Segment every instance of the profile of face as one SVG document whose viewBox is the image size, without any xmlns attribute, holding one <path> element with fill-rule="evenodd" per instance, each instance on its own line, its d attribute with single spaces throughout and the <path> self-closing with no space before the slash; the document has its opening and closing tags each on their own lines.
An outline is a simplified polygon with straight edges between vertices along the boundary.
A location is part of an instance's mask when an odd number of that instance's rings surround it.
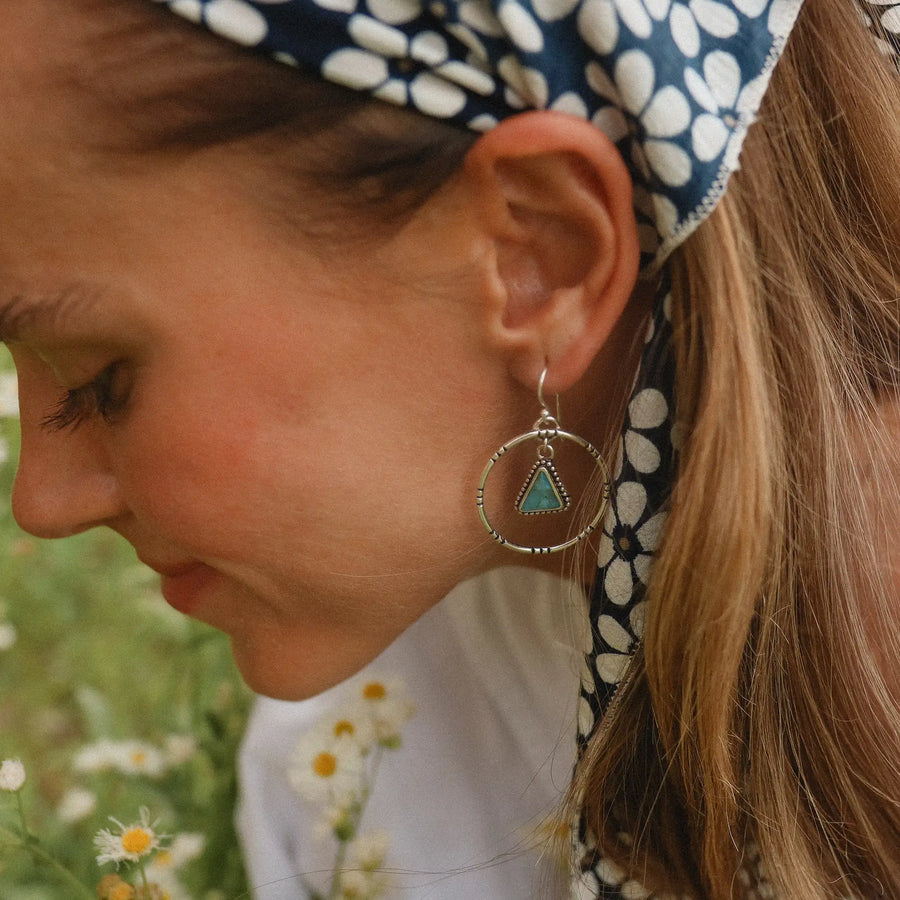
<svg viewBox="0 0 900 900">
<path fill-rule="evenodd" d="M 496 564 L 506 553 L 488 538 L 475 515 L 474 490 L 488 455 L 535 417 L 534 383 L 554 345 L 549 312 L 533 326 L 547 277 L 572 285 L 612 232 L 605 224 L 555 268 L 530 265 L 524 250 L 496 250 L 477 165 L 454 176 L 402 226 L 370 240 L 310 235 L 279 222 L 254 196 L 261 167 L 242 146 L 218 145 L 193 153 L 130 155 L 107 150 L 104 136 L 115 124 L 101 107 L 84 46 L 91 27 L 79 4 L 35 0 L 9 6 L 0 38 L 0 330 L 13 355 L 19 378 L 23 445 L 12 505 L 21 527 L 40 537 L 61 537 L 96 526 L 111 527 L 132 543 L 140 559 L 162 575 L 162 593 L 173 606 L 230 634 L 237 662 L 251 687 L 274 696 L 296 699 L 324 689 L 361 667 L 461 579 Z M 602 334 L 576 353 L 560 351 L 554 390 L 573 387 L 611 337 L 628 295 L 629 261 L 623 274 L 604 262 L 603 284 L 622 282 L 616 308 L 605 309 Z M 329 212 L 322 192 L 311 185 L 304 212 L 309 220 Z M 512 281 L 522 296 L 512 308 L 505 285 Z M 520 213 L 521 228 L 530 229 L 533 217 Z"/>
</svg>

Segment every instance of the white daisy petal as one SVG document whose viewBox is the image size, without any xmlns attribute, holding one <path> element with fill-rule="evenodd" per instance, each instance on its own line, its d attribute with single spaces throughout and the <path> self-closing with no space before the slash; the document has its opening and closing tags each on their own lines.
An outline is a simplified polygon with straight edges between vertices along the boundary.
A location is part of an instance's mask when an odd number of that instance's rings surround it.
<svg viewBox="0 0 900 900">
<path fill-rule="evenodd" d="M 673 187 L 682 187 L 691 179 L 692 165 L 690 157 L 681 147 L 667 141 L 657 140 L 647 140 L 644 145 L 644 150 L 651 168 L 664 184 Z"/>
<path fill-rule="evenodd" d="M 372 92 L 373 96 L 386 102 L 401 106 L 405 106 L 408 98 L 408 88 L 407 83 L 399 79 L 389 79 Z"/>
<path fill-rule="evenodd" d="M 645 474 L 655 472 L 659 467 L 661 459 L 659 451 L 655 445 L 645 437 L 630 429 L 625 436 L 625 446 L 628 459 L 637 471 Z"/>
<path fill-rule="evenodd" d="M 438 118 L 448 118 L 457 114 L 465 107 L 467 100 L 466 95 L 462 89 L 430 73 L 422 73 L 414 78 L 409 87 L 410 96 L 416 108 L 424 114 Z"/>
<path fill-rule="evenodd" d="M 628 134 L 628 126 L 624 116 L 618 108 L 610 106 L 606 106 L 597 111 L 592 118 L 592 124 L 605 134 L 613 143 L 617 143 Z"/>
<path fill-rule="evenodd" d="M 487 37 L 502 37 L 504 33 L 502 26 L 487 4 L 476 0 L 463 0 L 459 8 L 459 15 L 460 21 L 467 25 L 477 33 Z"/>
<path fill-rule="evenodd" d="M 595 868 L 596 874 L 604 884 L 617 887 L 625 880 L 625 874 L 623 870 L 610 860 L 604 857 Z"/>
<path fill-rule="evenodd" d="M 577 25 L 579 33 L 587 45 L 599 55 L 609 55 L 615 48 L 619 37 L 618 19 L 612 0 L 585 0 L 578 13 Z"/>
<path fill-rule="evenodd" d="M 687 129 L 691 121 L 691 112 L 690 107 L 682 92 L 673 86 L 669 85 L 659 90 L 652 98 L 641 116 L 641 121 L 648 134 L 653 137 L 674 137 Z"/>
<path fill-rule="evenodd" d="M 176 0 L 170 3 L 170 7 L 173 11 L 187 19 L 197 24 L 201 23 L 203 7 L 200 0 Z"/>
<path fill-rule="evenodd" d="M 372 15 L 380 21 L 390 25 L 399 25 L 404 24 L 414 19 L 422 13 L 421 4 L 416 0 L 368 0 L 368 8 Z M 321 5 L 321 0 L 315 1 Z"/>
<path fill-rule="evenodd" d="M 629 405 L 629 417 L 633 427 L 643 429 L 655 428 L 664 423 L 668 415 L 668 404 L 662 392 L 654 388 L 644 388 L 631 401 Z"/>
<path fill-rule="evenodd" d="M 457 61 L 449 61 L 437 67 L 435 73 L 446 80 L 455 83 L 465 89 L 484 96 L 488 96 L 494 92 L 496 85 L 493 78 L 473 66 Z"/>
<path fill-rule="evenodd" d="M 544 46 L 543 33 L 531 14 L 514 0 L 503 0 L 497 11 L 497 18 L 503 26 L 508 36 L 517 47 L 525 52 L 536 53 L 541 52 Z"/>
<path fill-rule="evenodd" d="M 326 58 L 322 65 L 322 74 L 326 80 L 335 82 L 355 90 L 370 90 L 384 83 L 388 78 L 388 66 L 386 61 L 378 55 L 353 48 L 346 48 L 337 51 Z"/>
<path fill-rule="evenodd" d="M 400 30 L 394 27 L 383 23 L 369 16 L 355 14 L 350 19 L 347 26 L 348 33 L 358 45 L 379 55 L 395 58 L 404 58 L 407 54 L 409 45 L 406 35 Z"/>
<path fill-rule="evenodd" d="M 578 733 L 582 735 L 588 735 L 593 728 L 594 720 L 594 715 L 588 702 L 585 697 L 580 697 L 578 705 L 578 715 L 577 719 L 578 727 Z"/>
<path fill-rule="evenodd" d="M 655 69 L 652 61 L 646 53 L 640 50 L 629 50 L 622 54 L 617 61 L 614 68 L 614 81 L 625 108 L 634 115 L 638 115 L 645 107 L 651 98 L 655 82 Z"/>
<path fill-rule="evenodd" d="M 617 112 L 622 113 L 619 108 L 621 101 L 617 88 L 606 72 L 598 62 L 592 61 L 586 65 L 585 73 L 588 84 L 597 95 L 615 105 Z"/>
<path fill-rule="evenodd" d="M 766 0 L 733 0 L 735 7 L 749 18 L 757 18 L 762 14 L 768 4 Z"/>
<path fill-rule="evenodd" d="M 654 218 L 661 235 L 666 236 L 672 233 L 677 225 L 679 216 L 678 211 L 673 202 L 668 198 L 663 195 L 657 194 L 652 194 L 652 200 L 655 212 Z"/>
<path fill-rule="evenodd" d="M 545 22 L 553 22 L 564 18 L 572 13 L 578 5 L 579 0 L 533 0 L 533 7 L 536 14 Z"/>
<path fill-rule="evenodd" d="M 567 92 L 556 99 L 549 107 L 553 110 L 566 113 L 579 118 L 587 119 L 589 114 L 586 104 L 579 94 L 572 92 Z"/>
<path fill-rule="evenodd" d="M 606 653 L 597 655 L 595 666 L 597 673 L 604 683 L 611 684 L 618 684 L 621 680 L 630 657 L 629 655 L 617 653 Z"/>
<path fill-rule="evenodd" d="M 604 532 L 599 542 L 597 563 L 600 568 L 606 566 L 615 555 L 615 550 L 611 536 Z"/>
<path fill-rule="evenodd" d="M 719 107 L 717 102 L 709 87 L 701 75 L 695 70 L 691 68 L 686 68 L 684 73 L 685 83 L 687 88 L 694 100 L 708 112 L 714 114 L 718 113 Z"/>
<path fill-rule="evenodd" d="M 674 3 L 669 18 L 670 27 L 674 41 L 683 55 L 689 58 L 696 57 L 700 49 L 700 33 L 695 18 L 688 8 L 681 3 Z"/>
<path fill-rule="evenodd" d="M 650 518 L 637 532 L 637 537 L 645 551 L 653 551 L 658 548 L 667 517 L 666 512 L 661 512 Z"/>
<path fill-rule="evenodd" d="M 724 122 L 716 116 L 704 113 L 699 116 L 694 120 L 691 131 L 692 143 L 694 154 L 700 162 L 710 162 L 719 156 L 727 143 L 730 133 Z"/>
<path fill-rule="evenodd" d="M 631 565 L 619 558 L 614 558 L 607 569 L 604 581 L 604 586 L 606 594 L 613 603 L 620 606 L 626 605 L 632 598 L 633 584 Z"/>
<path fill-rule="evenodd" d="M 646 490 L 640 483 L 633 481 L 626 481 L 618 486 L 616 490 L 615 503 L 617 513 L 619 520 L 623 525 L 632 526 L 637 523 L 645 511 L 647 500 Z"/>
<path fill-rule="evenodd" d="M 612 617 L 608 615 L 602 615 L 598 617 L 597 624 L 598 633 L 610 647 L 622 653 L 629 653 L 632 645 L 632 638 L 624 628 Z"/>
<path fill-rule="evenodd" d="M 268 36 L 268 24 L 262 13 L 242 0 L 213 0 L 206 4 L 204 11 L 205 20 L 210 29 L 224 37 L 246 46 L 256 46 Z"/>
<path fill-rule="evenodd" d="M 690 9 L 693 13 L 699 25 L 710 34 L 718 38 L 731 38 L 738 32 L 739 22 L 735 13 L 728 7 L 714 0 L 690 0 Z"/>
<path fill-rule="evenodd" d="M 742 78 L 740 65 L 733 55 L 724 51 L 713 51 L 706 56 L 703 63 L 704 78 L 719 106 L 727 109 L 734 108 L 741 88 Z"/>
<path fill-rule="evenodd" d="M 446 62 L 449 54 L 446 39 L 435 31 L 428 31 L 416 35 L 409 44 L 409 54 L 412 58 L 434 67 Z"/>
<path fill-rule="evenodd" d="M 644 39 L 649 38 L 652 33 L 652 22 L 643 6 L 630 0 L 617 0 L 616 7 L 620 18 L 629 30 L 636 36 Z"/>
<path fill-rule="evenodd" d="M 629 616 L 629 623 L 633 632 L 639 640 L 643 637 L 645 623 L 646 609 L 646 601 L 640 601 L 632 610 Z"/>
<path fill-rule="evenodd" d="M 649 581 L 649 577 L 653 560 L 650 554 L 643 553 L 637 555 L 632 562 L 634 567 L 635 572 L 642 584 L 646 585 Z"/>
</svg>

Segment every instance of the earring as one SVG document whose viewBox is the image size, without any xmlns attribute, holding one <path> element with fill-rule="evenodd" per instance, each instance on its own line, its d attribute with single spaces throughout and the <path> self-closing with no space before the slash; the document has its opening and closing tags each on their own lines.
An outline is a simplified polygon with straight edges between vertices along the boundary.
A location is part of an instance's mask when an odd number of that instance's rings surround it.
<svg viewBox="0 0 900 900">
<path fill-rule="evenodd" d="M 537 391 L 541 412 L 531 431 L 518 436 L 502 446 L 490 458 L 484 470 L 479 484 L 476 503 L 480 519 L 491 536 L 504 546 L 513 551 L 535 555 L 552 553 L 566 549 L 584 540 L 594 531 L 604 515 L 610 491 L 610 481 L 608 469 L 600 453 L 586 439 L 560 429 L 558 395 L 556 418 L 551 414 L 543 398 L 543 387 L 547 372 L 546 366 L 540 377 Z M 515 501 L 515 510 L 523 516 L 562 513 L 570 508 L 571 500 L 553 460 L 555 454 L 553 442 L 559 439 L 569 441 L 578 445 L 592 457 L 603 478 L 600 507 L 588 524 L 576 536 L 557 544 L 537 547 L 519 544 L 506 538 L 497 531 L 489 520 L 484 508 L 484 496 L 487 480 L 496 463 L 511 449 L 529 440 L 537 441 L 536 459 Z"/>
</svg>

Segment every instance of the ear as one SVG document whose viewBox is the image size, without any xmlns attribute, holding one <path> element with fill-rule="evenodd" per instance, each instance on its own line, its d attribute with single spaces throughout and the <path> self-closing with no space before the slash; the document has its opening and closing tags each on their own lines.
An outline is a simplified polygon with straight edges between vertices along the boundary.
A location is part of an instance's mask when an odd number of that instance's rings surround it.
<svg viewBox="0 0 900 900">
<path fill-rule="evenodd" d="M 508 353 L 512 374 L 532 389 L 546 365 L 545 390 L 562 393 L 580 379 L 609 336 L 629 300 L 638 275 L 639 249 L 630 175 L 613 143 L 592 124 L 562 113 L 538 110 L 506 119 L 480 138 L 467 155 L 463 171 L 471 183 L 483 233 L 489 240 L 484 281 L 491 341 Z"/>
</svg>

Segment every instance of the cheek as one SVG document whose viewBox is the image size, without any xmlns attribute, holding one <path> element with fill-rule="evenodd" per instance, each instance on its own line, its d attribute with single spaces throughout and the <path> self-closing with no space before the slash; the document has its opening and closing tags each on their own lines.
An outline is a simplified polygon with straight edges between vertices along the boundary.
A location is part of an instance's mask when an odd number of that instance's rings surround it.
<svg viewBox="0 0 900 900">
<path fill-rule="evenodd" d="M 252 451 L 259 429 L 257 417 L 232 413 L 227 418 L 204 409 L 181 410 L 173 403 L 159 416 L 143 415 L 128 427 L 128 433 L 120 438 L 114 454 L 119 470 L 119 479 L 129 506 L 139 520 L 153 524 L 184 546 L 193 546 L 200 542 L 219 540 L 249 518 L 260 502 L 253 488 L 258 479 L 259 463 Z M 253 522 L 248 522 L 245 528 L 253 528 Z"/>
</svg>

